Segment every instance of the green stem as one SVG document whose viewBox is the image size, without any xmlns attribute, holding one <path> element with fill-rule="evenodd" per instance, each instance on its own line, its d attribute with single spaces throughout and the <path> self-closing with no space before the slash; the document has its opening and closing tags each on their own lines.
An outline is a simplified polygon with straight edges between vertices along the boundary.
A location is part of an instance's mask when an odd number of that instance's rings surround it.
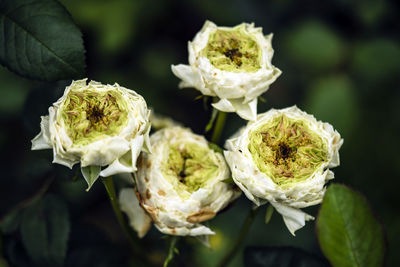
<svg viewBox="0 0 400 267">
<path fill-rule="evenodd" d="M 219 140 L 221 136 L 224 125 L 226 120 L 227 114 L 227 113 L 220 111 L 218 111 L 218 113 L 215 125 L 213 131 L 211 139 L 211 142 L 218 144 Z"/>
<path fill-rule="evenodd" d="M 174 257 L 176 244 L 178 240 L 178 236 L 172 236 L 168 253 L 166 260 L 164 262 L 163 267 L 168 267 L 168 265 L 170 262 Z"/>
<path fill-rule="evenodd" d="M 236 254 L 238 249 L 239 249 L 243 242 L 246 236 L 248 231 L 254 220 L 258 212 L 259 208 L 255 208 L 254 210 L 252 207 L 244 222 L 241 229 L 239 234 L 233 246 L 232 246 L 221 260 L 217 266 L 221 267 L 226 266 L 227 266 Z"/>
<path fill-rule="evenodd" d="M 140 260 L 146 262 L 144 255 L 146 255 L 142 253 L 140 248 L 137 244 L 137 239 L 134 234 L 132 230 L 129 226 L 124 218 L 119 206 L 117 199 L 115 188 L 112 177 L 102 177 L 102 181 L 104 185 L 108 195 L 115 215 L 120 226 L 127 237 L 133 252 L 136 257 Z"/>
</svg>

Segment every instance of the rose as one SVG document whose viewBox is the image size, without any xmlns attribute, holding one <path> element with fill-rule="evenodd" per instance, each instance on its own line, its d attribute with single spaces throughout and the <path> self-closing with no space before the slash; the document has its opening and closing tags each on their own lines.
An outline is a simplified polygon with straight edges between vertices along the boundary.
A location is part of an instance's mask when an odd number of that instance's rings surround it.
<svg viewBox="0 0 400 267">
<path fill-rule="evenodd" d="M 282 72 L 271 64 L 273 51 L 271 43 L 272 34 L 265 36 L 262 33 L 262 28 L 255 28 L 253 24 L 243 23 L 234 27 L 218 27 L 210 21 L 206 21 L 202 29 L 195 37 L 193 41 L 188 43 L 189 57 L 189 65 L 180 64 L 172 67 L 173 73 L 182 80 L 179 87 L 193 87 L 200 91 L 203 95 L 218 97 L 218 102 L 214 103 L 213 107 L 221 111 L 228 112 L 235 112 L 244 119 L 249 120 L 255 120 L 257 111 L 257 98 L 269 89 L 270 83 L 271 85 Z"/>
<path fill-rule="evenodd" d="M 289 108 L 278 110 L 273 109 L 258 116 L 256 121 L 250 122 L 231 139 L 227 141 L 225 145 L 227 149 L 224 153 L 227 161 L 231 169 L 234 182 L 240 187 L 247 197 L 257 205 L 269 202 L 282 216 L 287 227 L 292 234 L 304 225 L 305 221 L 313 218 L 299 209 L 317 204 L 321 202 L 325 192 L 325 183 L 330 179 L 334 178 L 334 173 L 328 169 L 339 165 L 339 155 L 338 151 L 343 142 L 338 132 L 329 124 L 318 121 L 312 116 L 294 106 Z"/>
<path fill-rule="evenodd" d="M 80 162 L 83 176 L 88 183 L 88 190 L 99 176 L 108 176 L 118 173 L 132 172 L 136 170 L 136 160 L 141 150 L 149 148 L 149 138 L 150 124 L 148 119 L 149 115 L 145 100 L 138 94 L 117 84 L 111 85 L 104 85 L 98 82 L 92 81 L 87 84 L 86 79 L 74 81 L 65 90 L 64 95 L 49 108 L 49 115 L 41 117 L 41 131 L 32 141 L 32 150 L 47 149 L 53 149 L 53 163 L 61 164 L 71 168 L 75 164 Z M 101 166 L 107 166 L 102 171 Z"/>
<path fill-rule="evenodd" d="M 151 135 L 152 154 L 143 153 L 138 162 L 138 170 L 136 174 L 136 181 L 139 200 L 141 205 L 151 217 L 155 225 L 162 233 L 174 235 L 189 235 L 193 236 L 215 234 L 210 229 L 200 223 L 214 217 L 217 213 L 240 195 L 240 190 L 223 181 L 230 178 L 230 172 L 222 154 L 211 149 L 204 137 L 192 133 L 188 128 L 177 127 L 167 127 Z M 131 205 L 125 202 L 120 197 L 120 201 L 125 206 Z"/>
</svg>

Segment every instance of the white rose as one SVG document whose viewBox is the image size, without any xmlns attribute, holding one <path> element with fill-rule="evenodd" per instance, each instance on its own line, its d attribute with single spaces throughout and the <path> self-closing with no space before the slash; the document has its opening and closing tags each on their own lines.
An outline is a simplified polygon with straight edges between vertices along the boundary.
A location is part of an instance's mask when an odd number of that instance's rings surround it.
<svg viewBox="0 0 400 267">
<path fill-rule="evenodd" d="M 273 109 L 258 116 L 256 121 L 250 122 L 225 144 L 227 151 L 223 152 L 231 169 L 234 182 L 240 187 L 247 197 L 257 205 L 269 202 L 282 216 L 287 227 L 292 234 L 305 225 L 305 221 L 314 218 L 299 209 L 318 204 L 322 201 L 325 191 L 325 183 L 329 180 L 334 178 L 334 173 L 328 169 L 339 165 L 339 155 L 338 151 L 343 142 L 338 132 L 329 124 L 318 121 L 312 116 L 294 106 L 289 108 L 278 110 Z"/>
<path fill-rule="evenodd" d="M 194 236 L 215 234 L 210 229 L 200 223 L 212 218 L 222 209 L 239 196 L 241 192 L 234 185 L 222 182 L 230 177 L 230 172 L 222 154 L 210 149 L 204 137 L 192 133 L 189 129 L 180 127 L 169 127 L 158 131 L 151 136 L 152 154 L 143 153 L 138 162 L 138 171 L 135 176 L 141 205 L 151 217 L 155 225 L 162 233 L 183 236 L 187 235 Z M 130 204 L 124 203 L 125 207 Z"/>
<path fill-rule="evenodd" d="M 234 27 L 218 27 L 210 21 L 206 21 L 202 29 L 195 37 L 193 41 L 188 43 L 189 57 L 189 65 L 180 64 L 172 67 L 173 73 L 182 80 L 179 87 L 194 87 L 205 95 L 218 97 L 218 102 L 214 103 L 213 107 L 221 111 L 228 112 L 235 112 L 244 119 L 249 120 L 255 120 L 257 111 L 257 98 L 262 94 L 268 90 L 270 85 L 274 82 L 281 73 L 281 71 L 272 65 L 271 60 L 273 55 L 273 51 L 271 43 L 272 38 L 272 34 L 264 36 L 262 32 L 262 28 L 255 28 L 253 24 L 243 23 Z"/>
<path fill-rule="evenodd" d="M 86 79 L 75 81 L 66 88 L 63 96 L 49 108 L 49 115 L 41 117 L 41 131 L 32 141 L 32 150 L 53 149 L 53 163 L 61 164 L 70 168 L 77 163 L 81 163 L 82 173 L 90 188 L 99 175 L 104 177 L 119 173 L 126 173 L 136 171 L 136 160 L 142 148 L 149 149 L 149 138 L 150 124 L 148 119 L 150 114 L 147 108 L 145 100 L 138 94 L 117 84 L 111 85 L 105 85 L 91 80 L 87 85 Z M 102 166 L 107 166 L 102 170 Z"/>
</svg>

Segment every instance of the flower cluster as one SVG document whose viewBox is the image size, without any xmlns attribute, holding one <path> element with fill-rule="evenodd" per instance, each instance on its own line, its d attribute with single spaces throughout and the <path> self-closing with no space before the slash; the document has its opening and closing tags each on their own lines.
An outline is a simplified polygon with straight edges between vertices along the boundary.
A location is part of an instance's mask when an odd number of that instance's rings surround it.
<svg viewBox="0 0 400 267">
<path fill-rule="evenodd" d="M 245 23 L 232 27 L 218 27 L 208 20 L 189 45 L 189 65 L 172 66 L 173 73 L 181 79 L 180 87 L 194 87 L 204 95 L 215 97 L 213 108 L 223 112 L 235 112 L 249 123 L 224 143 L 226 151 L 218 150 L 203 137 L 194 133 L 168 118 L 150 114 L 144 99 L 133 91 L 117 85 L 105 85 L 92 81 L 87 83 L 86 79 L 72 82 L 65 90 L 64 95 L 49 108 L 49 115 L 42 117 L 40 134 L 32 140 L 32 149 L 53 149 L 53 161 L 71 168 L 76 162 L 81 164 L 82 173 L 90 188 L 99 176 L 105 177 L 120 173 L 133 173 L 135 187 L 121 190 L 119 200 L 121 208 L 129 217 L 131 225 L 142 238 L 153 224 L 164 234 L 197 236 L 215 234 L 212 230 L 201 223 L 214 217 L 220 211 L 225 208 L 243 192 L 257 206 L 269 203 L 281 214 L 287 227 L 292 234 L 314 218 L 299 209 L 318 204 L 323 200 L 326 182 L 335 176 L 330 169 L 339 165 L 339 150 L 343 142 L 340 135 L 330 124 L 319 121 L 295 106 L 279 110 L 273 109 L 257 115 L 257 98 L 268 89 L 282 72 L 271 64 L 273 52 L 271 44 L 272 34 L 264 36 L 261 29 Z M 151 123 L 157 131 L 149 137 Z"/>
</svg>

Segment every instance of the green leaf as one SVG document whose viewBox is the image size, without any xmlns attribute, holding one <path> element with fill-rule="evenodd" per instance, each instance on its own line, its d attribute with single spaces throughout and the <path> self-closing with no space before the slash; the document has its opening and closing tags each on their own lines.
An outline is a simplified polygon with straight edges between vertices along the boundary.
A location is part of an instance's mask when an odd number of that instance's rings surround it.
<svg viewBox="0 0 400 267">
<path fill-rule="evenodd" d="M 332 184 L 328 189 L 326 193 L 321 207 L 319 213 L 316 226 L 317 227 L 318 237 L 322 250 L 333 266 L 338 266 L 342 267 L 351 266 L 360 266 L 364 267 L 373 266 L 383 266 L 384 258 L 384 236 L 382 227 L 373 215 L 369 206 L 363 196 L 343 185 Z"/>
<path fill-rule="evenodd" d="M 303 250 L 298 248 L 290 247 L 247 247 L 244 251 L 244 266 L 249 267 L 273 267 L 277 266 L 282 267 L 329 267 L 328 263 L 318 257 Z"/>
<path fill-rule="evenodd" d="M 92 186 L 94 183 L 98 178 L 101 171 L 101 167 L 99 166 L 94 166 L 95 165 L 91 166 L 83 167 L 81 169 L 82 174 L 88 185 L 88 189 L 87 187 L 86 191 L 89 191 Z"/>
<path fill-rule="evenodd" d="M 4 65 L 11 70 L 22 76 L 35 79 L 48 81 L 75 78 L 81 78 L 84 73 L 85 63 L 85 59 L 83 43 L 81 33 L 64 7 L 57 0 L 15 0 L 11 1 L 0 1 L 0 38 L 0 63 Z"/>
<path fill-rule="evenodd" d="M 355 44 L 352 55 L 351 67 L 355 75 L 363 84 L 376 86 L 383 85 L 388 81 L 397 81 L 397 78 L 400 74 L 400 61 L 398 60 L 400 56 L 400 47 L 399 43 L 390 39 L 372 39 L 374 40 L 365 41 Z M 361 90 L 365 86 L 360 86 Z"/>
<path fill-rule="evenodd" d="M 1 225 L 1 229 L 2 233 L 6 234 L 10 234 L 14 232 L 18 229 L 21 219 L 21 212 L 18 210 L 14 210 L 9 213 L 6 216 L 3 221 Z"/>
<path fill-rule="evenodd" d="M 340 36 L 332 29 L 321 22 L 314 20 L 310 20 L 299 24 L 289 32 L 285 43 L 287 54 L 293 62 L 302 67 L 303 71 L 307 71 L 311 70 L 316 71 L 321 71 L 333 68 L 339 65 L 344 58 L 346 48 Z"/>
<path fill-rule="evenodd" d="M 230 177 L 221 181 L 228 184 L 235 184 L 235 183 L 232 177 Z"/>
<path fill-rule="evenodd" d="M 350 78 L 345 75 L 332 75 L 315 80 L 311 85 L 307 93 L 305 106 L 306 106 L 305 110 L 315 116 L 319 120 L 332 124 L 337 131 L 346 139 L 357 127 L 358 117 L 359 110 L 360 110 L 356 93 L 356 89 Z"/>
<path fill-rule="evenodd" d="M 272 205 L 268 205 L 266 212 L 265 219 L 265 224 L 268 224 L 270 221 L 274 211 L 274 207 Z"/>
<path fill-rule="evenodd" d="M 25 209 L 21 225 L 21 236 L 23 244 L 28 254 L 35 263 L 39 266 L 62 266 L 66 255 L 68 238 L 70 230 L 69 215 L 68 210 L 64 202 L 59 198 L 53 195 L 47 195 L 30 206 Z"/>
<path fill-rule="evenodd" d="M 8 267 L 9 266 L 6 260 L 2 258 L 0 258 L 0 267 Z"/>
<path fill-rule="evenodd" d="M 209 142 L 208 145 L 209 148 L 216 152 L 224 154 L 223 153 L 223 149 L 216 144 L 211 142 Z"/>
</svg>

